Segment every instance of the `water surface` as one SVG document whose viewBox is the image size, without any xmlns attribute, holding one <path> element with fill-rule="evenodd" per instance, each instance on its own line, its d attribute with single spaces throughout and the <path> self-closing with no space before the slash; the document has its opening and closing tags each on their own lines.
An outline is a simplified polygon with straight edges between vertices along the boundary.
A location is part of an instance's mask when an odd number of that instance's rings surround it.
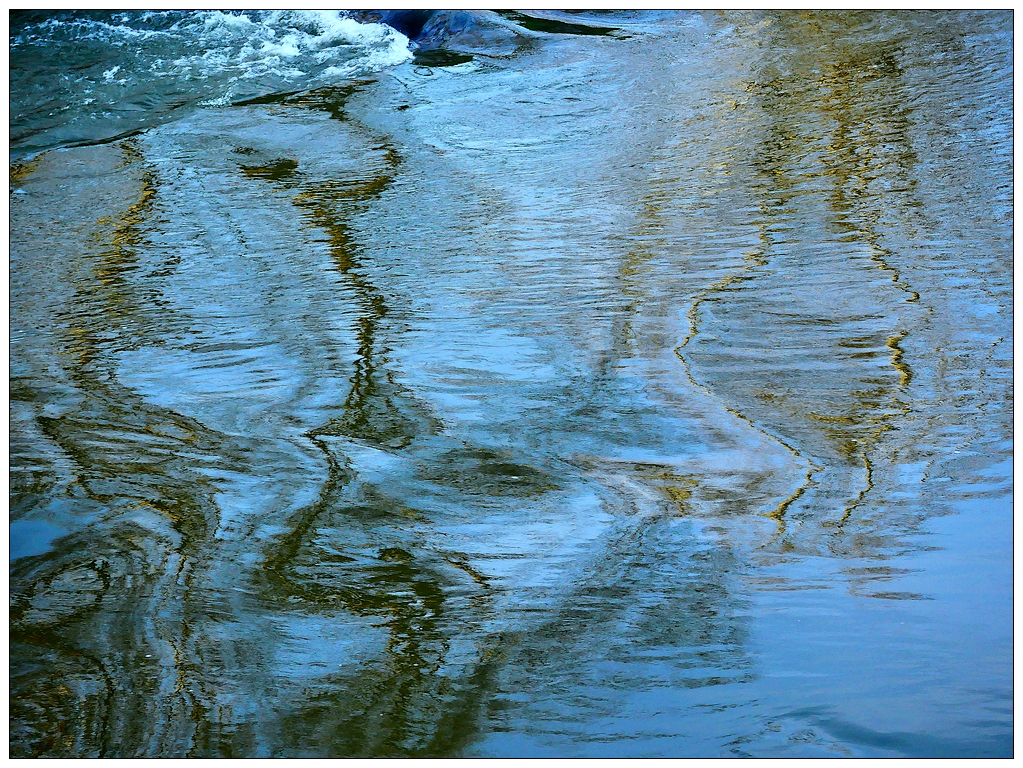
<svg viewBox="0 0 1023 768">
<path fill-rule="evenodd" d="M 11 754 L 19 756 L 1010 756 L 1012 752 L 1012 13 L 446 14 L 391 22 L 329 14 L 66 14 L 11 17 Z"/>
</svg>

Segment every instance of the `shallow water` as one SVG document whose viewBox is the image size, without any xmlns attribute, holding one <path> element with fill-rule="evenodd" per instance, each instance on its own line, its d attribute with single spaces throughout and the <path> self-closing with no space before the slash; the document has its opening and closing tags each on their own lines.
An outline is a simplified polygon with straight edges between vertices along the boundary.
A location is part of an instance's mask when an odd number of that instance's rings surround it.
<svg viewBox="0 0 1023 768">
<path fill-rule="evenodd" d="M 12 20 L 11 310 L 11 754 L 19 756 L 730 756 L 1010 756 L 1012 752 L 1012 13 L 653 14 L 436 16 L 408 39 L 368 19 L 255 17 L 262 59 L 231 35 L 244 22 L 202 17 L 20 17 Z M 167 71 L 163 48 L 123 60 L 125 84 L 106 77 L 121 39 L 159 31 L 159 45 L 219 51 L 219 64 L 197 74 L 198 55 Z M 49 108 L 37 94 L 59 94 L 67 109 Z M 116 108 L 98 110 L 92 88 Z"/>
</svg>

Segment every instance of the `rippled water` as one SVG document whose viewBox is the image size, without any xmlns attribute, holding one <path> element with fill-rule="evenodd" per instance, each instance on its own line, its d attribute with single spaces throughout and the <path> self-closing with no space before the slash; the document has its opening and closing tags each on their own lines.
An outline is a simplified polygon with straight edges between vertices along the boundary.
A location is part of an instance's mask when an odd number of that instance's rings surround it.
<svg viewBox="0 0 1023 768">
<path fill-rule="evenodd" d="M 20 15 L 11 19 L 11 756 L 646 756 L 1010 756 L 1012 752 L 1012 13 L 443 14 L 430 17 L 372 17 L 235 14 Z"/>
</svg>

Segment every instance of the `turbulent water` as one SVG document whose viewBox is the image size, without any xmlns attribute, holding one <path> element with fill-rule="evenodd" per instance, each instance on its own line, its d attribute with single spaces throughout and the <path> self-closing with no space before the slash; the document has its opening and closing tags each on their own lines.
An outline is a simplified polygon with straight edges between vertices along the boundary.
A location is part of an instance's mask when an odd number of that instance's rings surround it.
<svg viewBox="0 0 1023 768">
<path fill-rule="evenodd" d="M 1012 756 L 1012 13 L 445 13 L 231 12 L 11 13 L 10 376 L 10 748 L 12 756 Z"/>
</svg>

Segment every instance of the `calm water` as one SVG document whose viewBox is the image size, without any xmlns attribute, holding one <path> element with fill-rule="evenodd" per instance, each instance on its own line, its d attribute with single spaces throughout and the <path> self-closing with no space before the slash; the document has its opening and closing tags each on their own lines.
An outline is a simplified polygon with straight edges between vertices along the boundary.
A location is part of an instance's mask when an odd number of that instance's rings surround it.
<svg viewBox="0 0 1023 768">
<path fill-rule="evenodd" d="M 11 756 L 1012 756 L 1012 13 L 446 14 L 386 19 L 415 40 L 362 14 L 76 13 L 11 15 L 10 453 Z"/>
</svg>

